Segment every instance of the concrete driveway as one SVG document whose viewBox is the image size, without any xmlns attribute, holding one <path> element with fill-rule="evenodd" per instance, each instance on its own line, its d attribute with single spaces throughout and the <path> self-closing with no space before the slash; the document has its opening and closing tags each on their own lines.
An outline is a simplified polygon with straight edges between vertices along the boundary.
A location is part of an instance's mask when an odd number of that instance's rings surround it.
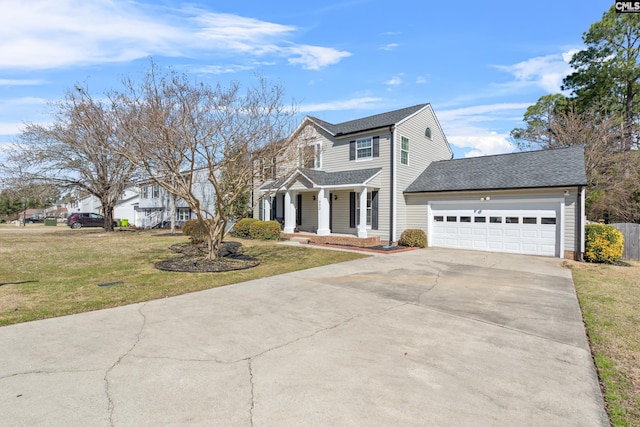
<svg viewBox="0 0 640 427">
<path fill-rule="evenodd" d="M 0 425 L 112 426 L 173 425 L 243 426 L 384 426 L 509 425 L 607 426 L 607 421 L 569 270 L 561 268 L 559 259 L 436 249 L 428 249 L 358 260 L 136 305 L 0 328 Z"/>
</svg>

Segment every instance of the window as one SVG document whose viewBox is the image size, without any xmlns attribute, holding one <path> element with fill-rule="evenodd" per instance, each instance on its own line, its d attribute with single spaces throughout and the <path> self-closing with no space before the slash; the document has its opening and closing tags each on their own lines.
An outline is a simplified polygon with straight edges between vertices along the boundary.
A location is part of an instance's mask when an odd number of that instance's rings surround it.
<svg viewBox="0 0 640 427">
<path fill-rule="evenodd" d="M 470 223 L 471 221 L 471 217 L 469 216 L 461 216 L 460 218 L 460 222 L 463 223 Z"/>
<path fill-rule="evenodd" d="M 443 216 L 434 216 L 434 222 L 443 222 L 444 218 Z"/>
<path fill-rule="evenodd" d="M 486 221 L 486 217 L 482 216 L 476 216 L 478 217 L 474 217 L 474 222 L 477 223 L 485 223 Z"/>
<path fill-rule="evenodd" d="M 356 140 L 356 159 L 362 159 L 371 158 L 373 153 L 373 146 L 371 136 L 366 138 L 361 138 Z"/>
<path fill-rule="evenodd" d="M 545 217 L 541 218 L 541 224 L 546 225 L 555 225 L 556 223 L 556 218 L 548 217 Z"/>
<path fill-rule="evenodd" d="M 425 136 L 426 138 L 431 139 L 432 137 L 431 131 L 430 127 L 427 127 L 425 131 Z"/>
<path fill-rule="evenodd" d="M 367 192 L 367 205 L 366 220 L 366 224 L 367 226 L 371 226 L 372 213 L 372 194 L 371 192 Z M 356 226 L 359 225 L 360 217 L 360 210 L 359 203 L 356 203 Z"/>
<path fill-rule="evenodd" d="M 299 166 L 306 168 L 314 168 L 318 169 L 322 167 L 321 162 L 321 143 L 312 143 L 314 144 L 309 144 L 301 148 L 300 153 L 300 157 Z"/>
<path fill-rule="evenodd" d="M 147 199 L 149 196 L 149 187 L 145 186 L 143 187 L 142 188 L 142 193 L 141 197 L 144 199 Z"/>
<path fill-rule="evenodd" d="M 457 217 L 455 216 L 447 216 L 446 218 L 447 222 L 457 222 Z"/>
<path fill-rule="evenodd" d="M 518 224 L 519 222 L 519 217 L 506 217 L 505 219 L 505 223 L 510 224 Z"/>
<path fill-rule="evenodd" d="M 180 208 L 178 209 L 177 210 L 177 220 L 180 221 L 186 221 L 190 219 L 190 209 Z"/>
<path fill-rule="evenodd" d="M 405 165 L 408 165 L 409 159 L 409 139 L 403 136 L 401 138 L 401 163 Z"/>
<path fill-rule="evenodd" d="M 159 186 L 157 185 L 153 185 L 153 198 L 158 198 L 159 196 Z"/>
<path fill-rule="evenodd" d="M 537 224 L 537 218 L 535 217 L 523 217 L 523 219 L 522 223 L 525 224 Z"/>
<path fill-rule="evenodd" d="M 492 223 L 497 224 L 502 223 L 502 217 L 491 216 L 489 222 Z"/>
<path fill-rule="evenodd" d="M 276 159 L 272 158 L 267 160 L 262 158 L 261 162 L 262 176 L 262 180 L 265 181 L 275 179 L 276 170 L 275 161 Z"/>
</svg>

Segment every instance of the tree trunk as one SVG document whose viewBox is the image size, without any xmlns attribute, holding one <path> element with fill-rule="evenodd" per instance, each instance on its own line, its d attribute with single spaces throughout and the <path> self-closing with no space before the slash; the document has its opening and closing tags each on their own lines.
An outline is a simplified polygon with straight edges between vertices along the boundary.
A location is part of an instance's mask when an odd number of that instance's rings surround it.
<svg viewBox="0 0 640 427">
<path fill-rule="evenodd" d="M 103 207 L 103 211 L 104 221 L 103 228 L 105 232 L 112 232 L 114 231 L 113 222 L 113 218 L 114 206 L 112 206 L 108 203 L 106 203 L 102 202 Z"/>
<path fill-rule="evenodd" d="M 171 234 L 175 234 L 176 232 L 176 195 L 172 193 L 169 194 L 170 204 L 170 216 Z"/>
</svg>

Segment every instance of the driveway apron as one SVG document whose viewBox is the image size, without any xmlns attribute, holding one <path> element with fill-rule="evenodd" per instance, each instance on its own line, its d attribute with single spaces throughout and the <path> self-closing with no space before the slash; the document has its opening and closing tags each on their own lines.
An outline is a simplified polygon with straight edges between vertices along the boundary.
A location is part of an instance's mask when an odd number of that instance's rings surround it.
<svg viewBox="0 0 640 427">
<path fill-rule="evenodd" d="M 562 268 L 560 259 L 437 249 L 424 249 L 315 268 L 162 300 L 0 328 L 0 424 L 14 426 L 51 425 L 131 426 L 152 425 L 288 426 L 359 426 L 528 425 L 609 426 L 569 270 Z"/>
</svg>

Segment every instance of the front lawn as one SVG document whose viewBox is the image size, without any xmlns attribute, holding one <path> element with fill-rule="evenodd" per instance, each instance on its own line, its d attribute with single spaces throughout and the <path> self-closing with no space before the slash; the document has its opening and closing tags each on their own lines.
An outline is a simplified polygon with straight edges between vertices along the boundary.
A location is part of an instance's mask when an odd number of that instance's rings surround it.
<svg viewBox="0 0 640 427">
<path fill-rule="evenodd" d="M 636 262 L 629 267 L 572 262 L 567 264 L 572 270 L 577 293 L 595 361 L 597 366 L 610 419 L 614 426 L 640 426 L 640 263 Z"/>
<path fill-rule="evenodd" d="M 189 241 L 185 236 L 172 236 L 163 230 L 139 232 L 121 231 L 106 234 L 100 229 L 71 230 L 65 226 L 49 227 L 28 224 L 26 228 L 7 225 L 0 226 L 0 326 L 117 306 L 182 294 L 298 270 L 361 258 L 367 255 L 276 244 L 272 242 L 242 241 L 242 251 L 261 260 L 261 265 L 251 269 L 221 273 L 178 273 L 161 271 L 154 268 L 154 263 L 177 255 L 168 249 L 172 244 Z M 110 286 L 97 286 L 109 283 L 115 283 Z"/>
</svg>

